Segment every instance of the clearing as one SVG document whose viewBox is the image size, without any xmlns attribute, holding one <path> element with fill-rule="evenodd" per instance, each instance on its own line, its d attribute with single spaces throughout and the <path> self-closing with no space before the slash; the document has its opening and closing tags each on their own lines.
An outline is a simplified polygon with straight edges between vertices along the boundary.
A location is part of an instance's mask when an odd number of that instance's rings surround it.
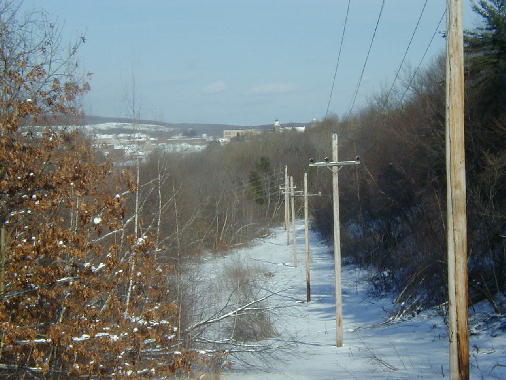
<svg viewBox="0 0 506 380">
<path fill-rule="evenodd" d="M 257 240 L 252 247 L 233 251 L 226 256 L 208 260 L 203 266 L 205 277 L 203 281 L 216 281 L 221 268 L 237 261 L 257 266 L 265 273 L 264 288 L 277 294 L 269 299 L 269 306 L 275 306 L 275 328 L 278 333 L 277 337 L 258 342 L 282 347 L 275 352 L 275 359 L 238 354 L 232 360 L 235 365 L 221 377 L 228 380 L 269 379 L 443 379 L 449 379 L 447 326 L 441 311 L 429 310 L 407 320 L 400 320 L 387 323 L 388 312 L 393 306 L 391 297 L 375 298 L 370 296 L 367 280 L 368 272 L 351 265 L 343 265 L 344 346 L 340 348 L 335 347 L 335 329 L 334 266 L 331 251 L 315 234 L 311 234 L 312 257 L 312 302 L 306 303 L 306 286 L 305 282 L 303 224 L 297 222 L 297 248 L 298 266 L 294 267 L 293 246 L 286 245 L 286 232 L 281 228 L 274 229 L 269 237 Z M 503 316 L 494 314 L 485 303 L 472 309 L 470 355 L 472 379 L 506 379 L 506 321 Z"/>
</svg>

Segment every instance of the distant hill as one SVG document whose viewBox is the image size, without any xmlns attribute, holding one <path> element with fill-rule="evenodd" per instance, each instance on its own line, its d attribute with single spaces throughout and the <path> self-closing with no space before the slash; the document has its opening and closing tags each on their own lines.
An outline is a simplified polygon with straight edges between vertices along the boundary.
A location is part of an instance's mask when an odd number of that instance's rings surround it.
<svg viewBox="0 0 506 380">
<path fill-rule="evenodd" d="M 139 124 L 145 124 L 172 127 L 169 123 L 151 120 L 138 120 L 136 121 L 131 118 L 117 117 L 105 117 L 101 116 L 85 115 L 82 120 L 82 124 L 89 125 L 93 124 L 116 123 L 131 123 L 135 122 Z"/>
<path fill-rule="evenodd" d="M 230 129 L 249 129 L 270 130 L 273 128 L 273 124 L 254 125 L 248 126 L 228 124 L 184 123 L 172 123 L 153 120 L 133 120 L 132 118 L 118 117 L 110 117 L 89 115 L 85 115 L 78 123 L 80 125 L 94 125 L 111 123 L 134 124 L 140 124 L 165 127 L 172 131 L 177 130 L 182 134 L 187 136 L 196 135 L 200 135 L 204 133 L 210 136 L 219 137 L 223 136 L 223 130 Z M 40 125 L 75 125 L 77 121 L 73 118 L 48 116 L 46 122 L 38 123 Z M 283 126 L 300 126 L 309 125 L 309 123 L 291 122 L 287 123 L 282 123 Z M 159 134 L 161 129 L 157 128 Z"/>
<path fill-rule="evenodd" d="M 216 124 L 194 123 L 172 123 L 149 120 L 137 120 L 136 123 L 141 124 L 155 125 L 164 126 L 173 129 L 180 130 L 181 133 L 187 135 L 194 134 L 198 135 L 205 133 L 211 136 L 219 137 L 223 136 L 223 130 L 230 129 L 250 129 L 269 130 L 273 128 L 273 124 L 269 124 L 245 126 L 229 124 Z M 106 117 L 88 115 L 84 117 L 83 123 L 89 125 L 93 124 L 112 123 L 133 123 L 132 118 Z M 305 123 L 297 122 L 290 122 L 288 123 L 283 123 L 283 126 L 292 126 L 297 127 L 309 125 L 309 122 Z"/>
</svg>

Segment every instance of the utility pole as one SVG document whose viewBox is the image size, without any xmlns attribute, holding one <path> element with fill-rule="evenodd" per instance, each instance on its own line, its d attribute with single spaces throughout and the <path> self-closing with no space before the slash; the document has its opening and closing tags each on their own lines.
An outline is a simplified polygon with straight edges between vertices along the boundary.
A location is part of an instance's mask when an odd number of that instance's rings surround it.
<svg viewBox="0 0 506 380">
<path fill-rule="evenodd" d="M 294 262 L 294 266 L 297 267 L 298 265 L 297 255 L 296 248 L 296 236 L 295 215 L 295 188 L 294 183 L 293 176 L 290 176 L 290 187 L 291 213 L 292 219 L 291 223 L 292 231 L 292 240 L 293 248 Z"/>
<path fill-rule="evenodd" d="M 449 320 L 450 366 L 451 380 L 469 380 L 468 299 L 467 248 L 466 192 L 465 154 L 464 131 L 464 63 L 463 40 L 463 0 L 448 0 L 447 4 L 448 14 L 447 38 L 446 91 L 446 161 L 447 183 L 447 234 L 448 268 Z"/>
<path fill-rule="evenodd" d="M 291 229 L 290 222 L 291 219 L 290 214 L 290 198 L 291 194 L 290 183 L 290 178 L 287 171 L 287 166 L 285 166 L 285 177 L 284 186 L 280 186 L 279 188 L 282 192 L 284 195 L 285 217 L 285 228 L 287 232 L 287 245 L 290 245 L 290 227 Z"/>
<path fill-rule="evenodd" d="M 287 194 L 286 190 L 288 187 L 288 172 L 287 165 L 285 165 L 284 182 L 284 206 L 285 206 L 284 210 L 285 226 L 285 230 L 289 231 L 288 230 L 289 226 L 288 202 L 288 192 Z M 289 241 L 288 233 L 287 234 L 287 245 Z"/>
<path fill-rule="evenodd" d="M 311 300 L 310 271 L 311 260 L 310 255 L 309 234 L 308 221 L 308 192 L 307 175 L 307 171 L 304 174 L 304 228 L 305 246 L 306 282 L 306 301 L 309 303 Z"/>
<path fill-rule="evenodd" d="M 307 173 L 306 171 L 304 174 L 304 191 L 295 191 L 295 197 L 304 197 L 304 226 L 305 248 L 305 259 L 306 267 L 305 265 L 306 277 L 306 294 L 307 302 L 311 301 L 310 273 L 311 263 L 311 257 L 309 239 L 309 231 L 308 208 L 308 197 L 317 196 L 321 196 L 321 193 L 315 194 L 308 194 Z"/>
<path fill-rule="evenodd" d="M 295 221 L 294 202 L 294 198 L 299 192 L 295 191 L 296 187 L 293 184 L 293 177 L 286 174 L 285 179 L 285 187 L 280 186 L 279 188 L 285 196 L 285 213 L 287 233 L 287 245 L 290 245 L 290 230 L 292 230 L 292 243 L 295 244 Z"/>
<path fill-rule="evenodd" d="M 306 274 L 306 288 L 307 302 L 311 302 L 311 280 L 310 276 L 311 262 L 311 256 L 309 240 L 309 231 L 308 208 L 308 197 L 313 196 L 320 196 L 322 193 L 314 194 L 308 194 L 308 184 L 307 171 L 304 174 L 304 217 L 305 225 L 304 223 L 305 231 L 304 229 L 305 237 L 305 244 Z"/>
<path fill-rule="evenodd" d="M 332 136 L 332 163 L 327 160 L 323 162 L 312 162 L 311 158 L 309 167 L 330 167 L 333 174 L 333 205 L 334 227 L 334 251 L 335 273 L 335 287 L 336 309 L 336 347 L 343 347 L 343 334 L 342 311 L 341 277 L 341 258 L 340 235 L 339 204 L 339 193 L 338 172 L 342 166 L 361 164 L 358 158 L 354 161 L 338 161 L 338 137 L 335 132 Z"/>
</svg>

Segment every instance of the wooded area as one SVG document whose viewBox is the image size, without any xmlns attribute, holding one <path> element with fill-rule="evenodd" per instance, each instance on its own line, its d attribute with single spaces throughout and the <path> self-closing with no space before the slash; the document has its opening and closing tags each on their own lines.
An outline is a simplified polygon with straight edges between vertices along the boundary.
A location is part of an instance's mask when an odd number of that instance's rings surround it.
<svg viewBox="0 0 506 380">
<path fill-rule="evenodd" d="M 360 156 L 361 164 L 340 172 L 342 256 L 346 260 L 371 269 L 371 281 L 375 294 L 395 293 L 397 310 L 393 318 L 415 314 L 433 305 L 444 308 L 447 295 L 445 196 L 445 62 L 439 57 L 424 71 L 405 73 L 403 86 L 376 95 L 366 107 L 345 119 L 330 116 L 303 132 L 268 133 L 236 140 L 227 145 L 211 144 L 205 151 L 183 155 L 157 152 L 128 166 L 116 166 L 92 148 L 89 140 L 70 129 L 48 127 L 44 133 L 33 133 L 29 126 L 47 123 L 47 115 L 80 119 L 79 98 L 90 89 L 85 75 L 77 75 L 75 58 L 82 40 L 78 40 L 68 52 L 60 46 L 60 28 L 39 13 L 22 20 L 12 2 L 0 2 L 0 221 L 2 228 L 0 331 L 0 377 L 85 376 L 145 377 L 188 372 L 194 367 L 226 366 L 226 356 L 248 341 L 261 339 L 261 334 L 274 335 L 262 303 L 268 296 L 260 295 L 245 268 L 231 269 L 226 278 L 234 280 L 234 306 L 207 318 L 199 307 L 202 301 L 192 285 L 195 265 L 205 253 L 221 254 L 231 248 L 246 245 L 283 221 L 285 164 L 299 189 L 303 186 L 304 171 L 308 171 L 309 193 L 323 193 L 309 202 L 314 228 L 330 243 L 333 231 L 332 178 L 326 168 L 308 168 L 308 157 L 319 159 L 331 155 L 331 134 L 339 133 L 339 155 L 344 159 Z M 481 1 L 474 8 L 483 18 L 482 26 L 466 33 L 466 134 L 469 265 L 469 290 L 472 303 L 487 298 L 494 306 L 494 295 L 506 291 L 506 109 L 506 5 L 500 0 Z M 209 340 L 204 333 L 211 325 L 236 317 L 231 341 Z M 252 335 L 240 329 L 238 314 L 246 326 L 263 325 Z M 302 203 L 296 203 L 295 213 L 302 218 Z M 255 351 L 264 355 L 271 347 L 256 347 Z"/>
</svg>

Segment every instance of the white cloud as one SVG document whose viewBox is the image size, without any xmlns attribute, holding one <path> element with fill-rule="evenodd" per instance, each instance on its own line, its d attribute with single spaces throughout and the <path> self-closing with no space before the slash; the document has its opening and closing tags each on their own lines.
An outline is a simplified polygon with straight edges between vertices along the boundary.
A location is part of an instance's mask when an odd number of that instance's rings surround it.
<svg viewBox="0 0 506 380">
<path fill-rule="evenodd" d="M 222 92 L 226 90 L 227 86 L 225 82 L 221 80 L 213 82 L 212 82 L 203 87 L 203 92 L 207 94 L 214 94 Z"/>
<path fill-rule="evenodd" d="M 293 83 L 266 83 L 268 84 L 263 84 L 252 87 L 248 92 L 250 94 L 257 95 L 278 94 L 292 92 L 297 90 L 297 86 Z"/>
</svg>

